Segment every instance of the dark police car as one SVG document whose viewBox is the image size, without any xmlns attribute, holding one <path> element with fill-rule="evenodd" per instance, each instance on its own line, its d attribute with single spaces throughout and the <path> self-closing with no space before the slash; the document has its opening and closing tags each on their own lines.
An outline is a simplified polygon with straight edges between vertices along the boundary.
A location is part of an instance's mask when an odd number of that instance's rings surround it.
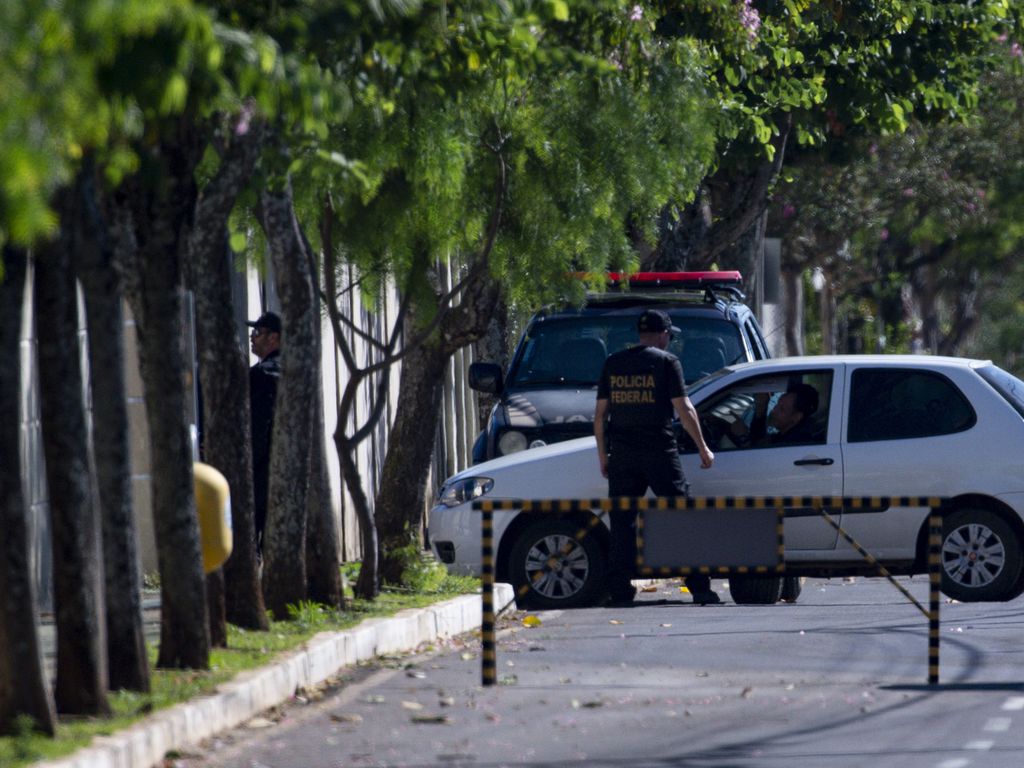
<svg viewBox="0 0 1024 768">
<path fill-rule="evenodd" d="M 688 384 L 726 365 L 770 357 L 762 332 L 751 310 L 743 303 L 742 278 L 738 271 L 718 272 L 647 272 L 626 276 L 610 273 L 608 292 L 588 295 L 583 307 L 541 311 L 532 318 L 517 347 L 506 377 L 495 363 L 479 362 L 470 365 L 469 384 L 475 390 L 500 396 L 486 427 L 474 444 L 472 460 L 476 463 L 523 450 L 592 434 L 596 386 L 606 356 L 637 342 L 637 318 L 645 308 L 654 307 L 667 311 L 681 332 L 673 336 L 668 350 L 681 358 Z"/>
</svg>

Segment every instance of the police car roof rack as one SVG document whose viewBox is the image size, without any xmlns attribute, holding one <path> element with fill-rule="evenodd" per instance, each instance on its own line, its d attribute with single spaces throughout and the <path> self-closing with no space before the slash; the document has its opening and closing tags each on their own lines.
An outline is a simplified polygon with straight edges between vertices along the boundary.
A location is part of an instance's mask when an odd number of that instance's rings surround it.
<svg viewBox="0 0 1024 768">
<path fill-rule="evenodd" d="M 729 299 L 742 302 L 746 297 L 742 290 L 742 274 L 736 270 L 722 271 L 641 272 L 630 274 L 611 272 L 607 274 L 609 293 L 619 293 L 625 288 L 636 294 L 662 294 L 677 292 L 703 290 L 704 300 L 708 303 L 714 303 L 722 293 Z"/>
</svg>

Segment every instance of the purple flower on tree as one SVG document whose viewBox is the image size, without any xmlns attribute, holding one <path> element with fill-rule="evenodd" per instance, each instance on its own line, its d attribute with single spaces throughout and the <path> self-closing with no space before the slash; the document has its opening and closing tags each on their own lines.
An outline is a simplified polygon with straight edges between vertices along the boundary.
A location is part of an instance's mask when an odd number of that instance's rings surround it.
<svg viewBox="0 0 1024 768">
<path fill-rule="evenodd" d="M 631 12 L 630 17 L 630 21 L 641 21 L 643 17 L 643 8 L 639 5 L 634 5 Z"/>
<path fill-rule="evenodd" d="M 743 0 L 739 8 L 739 19 L 742 26 L 746 28 L 749 39 L 755 41 L 761 24 L 761 20 L 758 12 L 751 4 L 751 0 Z"/>
</svg>

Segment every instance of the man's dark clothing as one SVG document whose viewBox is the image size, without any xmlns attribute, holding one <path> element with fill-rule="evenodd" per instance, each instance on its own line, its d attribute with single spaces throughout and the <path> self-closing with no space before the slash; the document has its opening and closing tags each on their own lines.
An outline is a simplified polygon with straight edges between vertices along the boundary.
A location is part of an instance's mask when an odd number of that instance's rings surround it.
<svg viewBox="0 0 1024 768">
<path fill-rule="evenodd" d="M 635 346 L 616 353 L 607 358 L 598 383 L 597 398 L 609 400 L 609 424 L 607 432 L 611 456 L 617 449 L 640 450 L 646 453 L 665 452 L 676 454 L 677 450 L 673 422 L 672 399 L 686 395 L 681 363 L 675 356 L 656 347 Z"/>
<path fill-rule="evenodd" d="M 816 442 L 814 435 L 814 426 L 810 418 L 805 416 L 792 428 L 784 432 L 769 432 L 767 426 L 767 416 L 763 417 L 756 417 L 752 420 L 749 435 L 750 444 L 757 447 L 784 445 L 796 445 Z"/>
<path fill-rule="evenodd" d="M 254 496 L 255 502 L 254 511 L 257 546 L 260 547 L 267 514 L 271 442 L 277 387 L 280 376 L 280 353 L 275 351 L 249 369 Z"/>
<path fill-rule="evenodd" d="M 609 422 L 607 430 L 609 496 L 643 496 L 649 487 L 656 495 L 668 497 L 687 495 L 688 487 L 680 462 L 673 424 L 674 410 L 671 400 L 687 395 L 681 364 L 675 356 L 656 347 L 636 346 L 607 357 L 598 386 L 597 399 L 608 399 Z M 612 511 L 611 515 L 611 592 L 613 600 L 631 598 L 633 590 L 629 582 L 635 570 L 636 553 L 635 540 L 636 511 Z M 686 582 L 693 593 L 698 594 L 710 591 L 710 579 L 705 576 L 689 576 Z"/>
</svg>

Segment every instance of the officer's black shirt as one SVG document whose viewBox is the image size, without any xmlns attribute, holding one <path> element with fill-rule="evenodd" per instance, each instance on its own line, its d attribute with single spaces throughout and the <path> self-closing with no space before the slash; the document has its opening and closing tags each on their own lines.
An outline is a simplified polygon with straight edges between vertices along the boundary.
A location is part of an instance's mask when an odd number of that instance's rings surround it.
<svg viewBox="0 0 1024 768">
<path fill-rule="evenodd" d="M 679 360 L 672 354 L 652 346 L 635 346 L 611 355 L 606 359 L 598 385 L 597 399 L 607 399 L 609 418 L 608 434 L 612 451 L 619 450 L 655 452 L 676 450 L 675 434 L 672 426 L 674 409 L 671 400 L 686 394 L 683 372 Z"/>
</svg>

